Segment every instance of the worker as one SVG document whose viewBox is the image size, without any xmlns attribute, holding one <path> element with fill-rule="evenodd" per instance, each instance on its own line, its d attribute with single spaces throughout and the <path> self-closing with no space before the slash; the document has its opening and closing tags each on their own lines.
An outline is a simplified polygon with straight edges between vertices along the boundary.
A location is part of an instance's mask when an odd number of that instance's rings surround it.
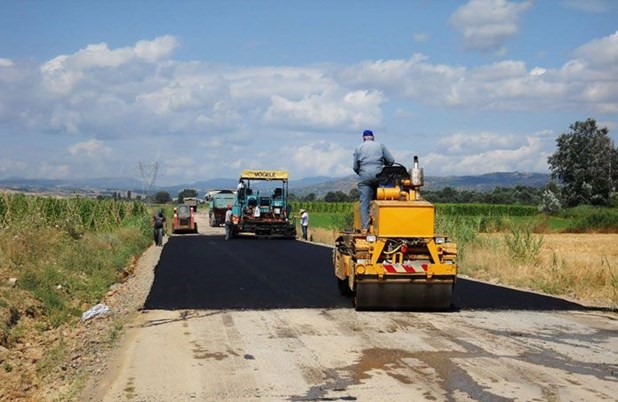
<svg viewBox="0 0 618 402">
<path fill-rule="evenodd" d="M 164 233 L 164 225 L 166 221 L 166 217 L 165 217 L 163 209 L 159 209 L 159 211 L 153 215 L 152 224 L 153 222 L 154 236 L 154 241 L 156 246 L 162 246 L 162 240 Z"/>
<path fill-rule="evenodd" d="M 245 194 L 245 184 L 243 180 L 244 179 L 240 179 L 238 184 L 237 187 L 237 193 L 239 198 L 244 198 Z"/>
<path fill-rule="evenodd" d="M 361 228 L 364 233 L 369 229 L 369 223 L 370 202 L 375 196 L 379 182 L 376 177 L 382 170 L 384 166 L 390 166 L 395 162 L 394 158 L 390 152 L 383 144 L 374 141 L 374 133 L 370 130 L 363 131 L 363 142 L 355 148 L 353 158 L 353 170 L 359 177 L 358 188 L 360 192 L 360 202 Z"/>
<path fill-rule="evenodd" d="M 232 227 L 233 223 L 232 218 L 233 213 L 232 212 L 232 205 L 228 205 L 228 207 L 225 213 L 225 240 L 229 240 L 231 237 L 233 228 Z"/>
<path fill-rule="evenodd" d="M 306 210 L 301 208 L 300 213 L 300 220 L 302 232 L 302 236 L 303 240 L 307 240 L 308 238 L 308 230 L 309 216 Z"/>
</svg>

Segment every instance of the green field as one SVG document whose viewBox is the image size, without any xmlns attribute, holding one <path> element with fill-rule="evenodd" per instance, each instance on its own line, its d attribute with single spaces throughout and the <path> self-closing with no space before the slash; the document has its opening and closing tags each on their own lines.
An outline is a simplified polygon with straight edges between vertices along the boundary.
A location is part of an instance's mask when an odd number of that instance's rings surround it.
<svg viewBox="0 0 618 402">
<path fill-rule="evenodd" d="M 539 212 L 537 207 L 521 205 L 465 204 L 436 204 L 436 220 L 439 226 L 449 220 L 466 222 L 480 232 L 501 232 L 508 231 L 515 227 L 520 228 L 526 227 L 537 233 L 618 233 L 618 208 L 580 207 L 565 210 L 554 216 L 546 215 Z M 310 224 L 314 227 L 329 229 L 343 229 L 351 226 L 354 203 L 329 203 L 321 202 L 292 202 L 293 211 L 297 211 L 304 207 L 310 215 Z"/>
</svg>

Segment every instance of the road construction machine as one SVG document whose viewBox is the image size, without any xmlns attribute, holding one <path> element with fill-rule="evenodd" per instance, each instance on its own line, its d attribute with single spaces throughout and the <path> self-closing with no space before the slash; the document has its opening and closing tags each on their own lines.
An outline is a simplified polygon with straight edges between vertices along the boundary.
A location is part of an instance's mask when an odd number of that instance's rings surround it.
<svg viewBox="0 0 618 402">
<path fill-rule="evenodd" d="M 423 171 L 415 155 L 412 169 L 408 170 L 400 164 L 385 167 L 377 177 L 381 182 L 370 205 L 370 227 L 366 230 L 361 229 L 360 204 L 356 202 L 354 213 L 354 227 L 343 231 L 337 237 L 333 254 L 334 271 L 341 293 L 354 298 L 354 305 L 357 310 L 448 310 L 452 304 L 452 294 L 457 274 L 457 246 L 444 235 L 435 234 L 435 207 L 421 197 L 420 190 L 424 183 Z"/>
<path fill-rule="evenodd" d="M 176 234 L 179 233 L 198 233 L 197 223 L 195 220 L 195 214 L 194 207 L 183 203 L 178 205 L 174 208 L 172 226 L 172 233 Z"/>
<path fill-rule="evenodd" d="M 236 197 L 235 192 L 232 190 L 220 189 L 222 190 L 209 190 L 206 195 L 205 200 L 208 204 L 209 216 L 209 225 L 212 227 L 217 227 L 224 224 L 225 220 L 225 214 L 229 206 L 234 204 Z"/>
<path fill-rule="evenodd" d="M 239 233 L 252 233 L 259 236 L 275 236 L 291 238 L 296 238 L 296 229 L 288 202 L 288 173 L 284 171 L 268 170 L 244 170 L 241 174 L 235 200 L 232 211 L 233 215 L 232 237 L 236 237 Z"/>
<path fill-rule="evenodd" d="M 183 199 L 183 203 L 188 206 L 192 208 L 194 212 L 197 212 L 198 202 L 198 201 L 197 197 L 184 197 Z"/>
</svg>

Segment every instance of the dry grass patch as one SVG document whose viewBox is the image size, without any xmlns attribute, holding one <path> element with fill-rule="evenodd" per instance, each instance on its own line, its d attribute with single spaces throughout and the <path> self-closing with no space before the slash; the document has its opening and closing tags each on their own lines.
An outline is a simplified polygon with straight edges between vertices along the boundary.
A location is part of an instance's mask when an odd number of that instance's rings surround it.
<svg viewBox="0 0 618 402">
<path fill-rule="evenodd" d="M 335 240 L 338 235 L 339 231 L 334 229 L 330 229 L 318 227 L 310 227 L 308 231 L 309 240 L 313 242 L 332 246 L 335 242 Z"/>
<path fill-rule="evenodd" d="M 461 272 L 474 278 L 540 291 L 545 293 L 570 297 L 589 304 L 618 307 L 618 234 L 542 234 L 542 245 L 538 257 L 527 260 L 517 260 L 513 258 L 506 243 L 504 234 L 480 235 L 477 241 L 469 245 L 460 263 Z M 541 235 L 535 235 L 540 240 Z"/>
</svg>

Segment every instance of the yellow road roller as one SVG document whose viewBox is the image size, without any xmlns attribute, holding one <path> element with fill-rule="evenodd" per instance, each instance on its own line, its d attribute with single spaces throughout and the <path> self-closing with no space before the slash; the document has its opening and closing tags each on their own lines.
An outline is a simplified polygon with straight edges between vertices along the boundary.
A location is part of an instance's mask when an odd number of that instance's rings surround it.
<svg viewBox="0 0 618 402">
<path fill-rule="evenodd" d="M 360 215 L 360 204 L 356 203 L 354 210 L 354 227 L 338 234 L 333 254 L 334 271 L 337 278 L 340 292 L 344 295 L 353 297 L 356 310 L 405 310 L 420 311 L 449 310 L 452 305 L 452 296 L 457 274 L 457 246 L 446 237 L 435 233 L 435 206 L 422 198 L 419 190 L 424 184 L 423 171 L 415 155 L 412 169 L 399 164 L 385 167 L 377 177 L 381 183 L 370 206 L 370 226 L 368 230 L 361 230 Z"/>
</svg>

